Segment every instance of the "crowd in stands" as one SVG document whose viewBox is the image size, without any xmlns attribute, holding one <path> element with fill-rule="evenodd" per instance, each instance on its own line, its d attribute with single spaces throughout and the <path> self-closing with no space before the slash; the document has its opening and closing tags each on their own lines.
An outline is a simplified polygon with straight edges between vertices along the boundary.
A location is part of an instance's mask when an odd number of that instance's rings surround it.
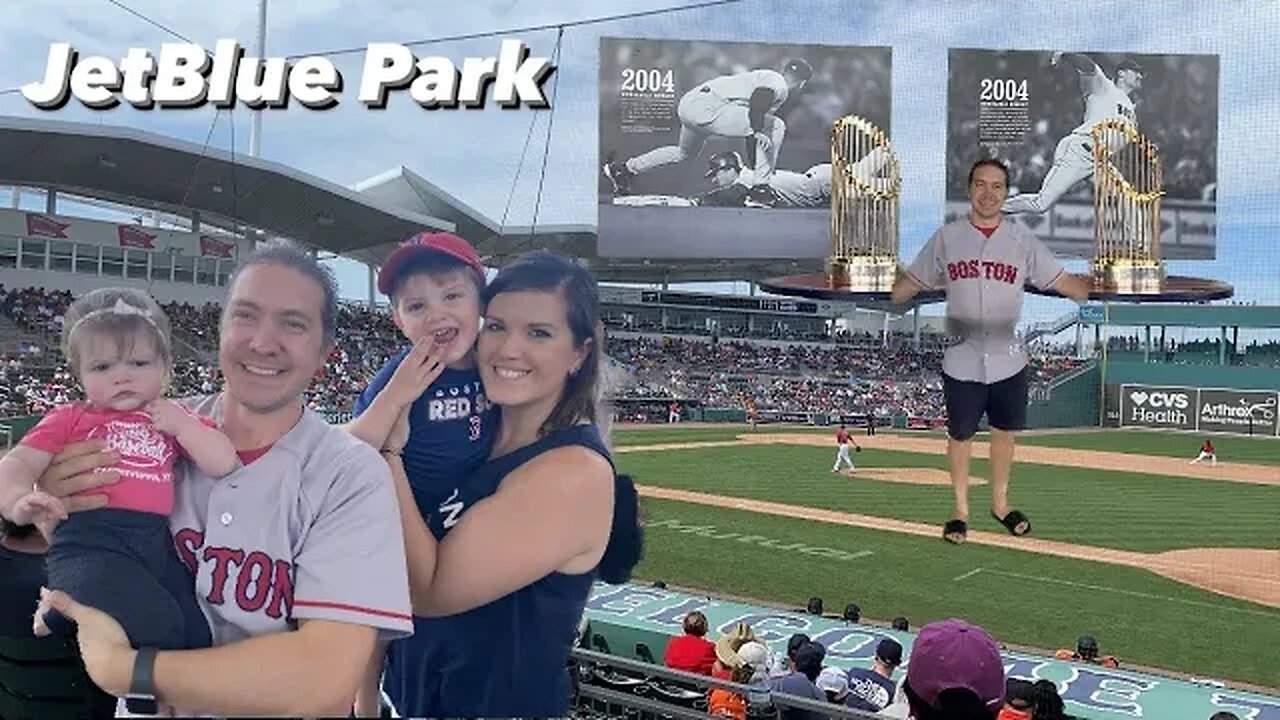
<svg viewBox="0 0 1280 720">
<path fill-rule="evenodd" d="M 615 399 L 654 399 L 662 409 L 672 400 L 704 408 L 725 408 L 770 413 L 810 413 L 941 418 L 943 411 L 940 375 L 942 345 L 936 342 L 917 348 L 910 334 L 892 333 L 886 339 L 866 334 L 842 335 L 843 344 L 796 341 L 784 344 L 720 338 L 710 341 L 656 334 L 608 338 L 606 350 L 626 382 L 609 383 Z M 0 285 L 0 323 L 7 323 L 19 333 L 0 348 L 0 416 L 35 414 L 78 396 L 78 387 L 63 363 L 57 345 L 71 293 L 34 288 L 7 289 Z M 386 360 L 400 349 L 400 335 L 386 311 L 361 305 L 342 305 L 337 325 L 338 343 L 308 397 L 312 408 L 337 414 L 351 410 L 358 392 Z M 220 386 L 215 357 L 219 306 L 172 303 L 163 306 L 171 321 L 176 348 L 174 396 L 208 392 Z M 1031 362 L 1032 382 L 1042 384 L 1081 365 L 1070 355 L 1070 347 L 1039 347 Z M 1165 344 L 1173 359 L 1217 356 L 1216 339 Z M 1280 364 L 1280 341 L 1254 342 L 1244 349 L 1252 364 Z M 1109 338 L 1111 351 L 1141 351 L 1142 343 L 1137 336 Z M 631 410 L 619 420 L 665 420 L 666 413 Z"/>
<path fill-rule="evenodd" d="M 886 637 L 878 642 L 870 667 L 846 669 L 827 663 L 827 648 L 800 632 L 789 637 L 785 650 L 771 647 L 748 624 L 740 622 L 714 641 L 708 639 L 708 620 L 702 612 L 693 611 L 683 621 L 684 634 L 671 639 L 662 655 L 665 667 L 748 686 L 748 693 L 742 694 L 716 686 L 706 692 L 705 711 L 714 716 L 743 720 L 749 717 L 772 717 L 775 704 L 780 719 L 820 717 L 815 713 L 790 707 L 782 695 L 825 704 L 834 704 L 888 718 L 927 717 L 983 717 L 1002 720 L 1072 720 L 1055 683 L 1047 680 L 1033 682 L 1006 676 L 998 643 L 983 629 L 955 619 L 929 624 L 920 629 L 911 654 L 911 667 L 904 669 L 904 648 L 897 640 Z M 974 697 L 965 698 L 938 690 L 963 687 Z M 894 630 L 907 630 L 904 617 L 894 622 Z M 846 614 L 845 621 L 857 623 L 860 617 Z M 1091 662 L 1085 658 L 1069 658 L 1076 662 Z M 977 712 L 960 710 L 978 708 Z"/>
</svg>

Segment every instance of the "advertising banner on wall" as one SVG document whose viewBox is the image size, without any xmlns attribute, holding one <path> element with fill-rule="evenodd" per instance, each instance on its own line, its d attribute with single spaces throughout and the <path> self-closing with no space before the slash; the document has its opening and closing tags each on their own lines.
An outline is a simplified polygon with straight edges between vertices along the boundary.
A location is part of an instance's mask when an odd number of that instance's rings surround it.
<svg viewBox="0 0 1280 720">
<path fill-rule="evenodd" d="M 1141 385 L 1108 386 L 1107 425 L 1126 427 L 1143 427 L 1159 429 L 1173 429 L 1260 436 L 1275 436 L 1280 434 L 1280 394 L 1274 391 Z"/>
<path fill-rule="evenodd" d="M 1065 257 L 1091 257 L 1093 250 L 1093 180 L 1096 155 L 1091 131 L 1102 121 L 1115 120 L 1132 128 L 1155 145 L 1162 173 L 1161 242 L 1164 259 L 1205 260 L 1216 257 L 1216 216 L 1219 59 L 1217 55 L 1118 53 L 1097 53 L 1061 48 L 1041 50 L 955 49 L 949 51 L 946 213 L 948 222 L 969 212 L 967 181 L 972 162 L 985 157 L 995 157 L 1010 165 L 1009 196 L 1003 208 L 1037 233 L 1057 253 Z M 1133 142 L 1110 147 L 1107 162 L 1124 174 L 1128 153 L 1136 152 Z"/>
<path fill-rule="evenodd" d="M 601 257 L 818 259 L 830 254 L 831 130 L 838 118 L 856 114 L 889 136 L 891 57 L 890 48 L 615 38 L 602 38 L 599 87 L 598 252 Z M 867 151 L 868 176 L 878 177 L 887 162 L 886 154 Z"/>
<path fill-rule="evenodd" d="M 1202 389 L 1199 394 L 1199 430 L 1211 432 L 1223 432 L 1269 436 L 1277 435 L 1277 411 L 1278 397 L 1276 392 L 1209 389 Z"/>
<path fill-rule="evenodd" d="M 1122 385 L 1120 395 L 1120 425 L 1165 429 L 1193 430 L 1197 429 L 1197 403 L 1198 391 L 1194 388 L 1138 385 Z"/>
</svg>

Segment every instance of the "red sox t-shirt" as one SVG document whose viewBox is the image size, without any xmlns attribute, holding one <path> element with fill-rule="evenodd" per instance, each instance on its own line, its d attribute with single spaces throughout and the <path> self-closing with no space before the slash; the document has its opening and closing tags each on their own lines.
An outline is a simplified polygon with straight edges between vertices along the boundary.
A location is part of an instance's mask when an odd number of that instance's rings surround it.
<svg viewBox="0 0 1280 720">
<path fill-rule="evenodd" d="M 109 449 L 120 455 L 121 459 L 112 469 L 120 475 L 117 483 L 84 491 L 78 494 L 101 494 L 107 497 L 106 507 L 169 515 L 173 507 L 174 493 L 174 465 L 181 449 L 173 437 L 160 432 L 146 412 L 100 409 L 81 402 L 60 406 L 49 413 L 22 438 L 20 444 L 55 455 L 69 444 L 92 439 L 105 440 Z M 213 427 L 212 421 L 202 417 L 201 421 Z"/>
</svg>

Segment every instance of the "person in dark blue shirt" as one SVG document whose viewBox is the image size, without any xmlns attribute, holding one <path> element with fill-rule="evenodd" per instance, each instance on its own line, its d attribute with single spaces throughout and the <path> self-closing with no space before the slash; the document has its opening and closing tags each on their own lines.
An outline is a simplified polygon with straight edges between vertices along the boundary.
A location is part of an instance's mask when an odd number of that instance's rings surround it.
<svg viewBox="0 0 1280 720">
<path fill-rule="evenodd" d="M 414 614 L 434 618 L 417 626 L 413 642 L 417 656 L 411 676 L 402 677 L 395 709 L 404 716 L 461 717 L 564 716 L 572 699 L 567 662 L 579 620 L 593 581 L 623 582 L 639 559 L 641 542 L 636 493 L 630 479 L 615 472 L 611 455 L 599 433 L 596 403 L 601 361 L 598 290 L 591 273 L 567 258 L 539 251 L 519 258 L 497 275 L 485 292 L 485 320 L 476 349 L 477 365 L 488 398 L 500 408 L 500 421 L 490 460 L 448 493 L 457 509 L 431 514 L 427 521 L 405 501 L 412 493 L 402 449 L 409 430 L 401 421 L 383 446 L 401 501 Z"/>
<path fill-rule="evenodd" d="M 858 668 L 849 670 L 848 677 L 850 691 L 845 704 L 850 708 L 878 713 L 893 704 L 896 689 L 896 685 L 892 678 L 895 669 L 901 665 L 903 652 L 901 644 L 889 637 L 880 641 L 877 647 L 873 668 L 869 669 Z"/>
</svg>

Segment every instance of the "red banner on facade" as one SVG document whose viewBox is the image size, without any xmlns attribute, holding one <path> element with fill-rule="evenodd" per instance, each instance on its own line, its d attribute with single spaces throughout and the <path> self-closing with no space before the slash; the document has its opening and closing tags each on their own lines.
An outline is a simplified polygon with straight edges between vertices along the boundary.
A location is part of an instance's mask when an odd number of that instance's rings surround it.
<svg viewBox="0 0 1280 720">
<path fill-rule="evenodd" d="M 211 237 L 202 235 L 200 238 L 200 256 L 207 257 L 230 259 L 234 257 L 236 246 L 234 242 L 228 241 L 224 241 Z"/>
<path fill-rule="evenodd" d="M 117 225 L 119 243 L 120 247 L 132 248 L 151 249 L 155 248 L 154 242 L 157 236 L 146 232 L 137 226 Z"/>
<path fill-rule="evenodd" d="M 47 216 L 27 212 L 26 217 L 27 235 L 56 238 L 67 238 L 66 230 L 70 227 L 70 223 L 64 223 Z"/>
</svg>

